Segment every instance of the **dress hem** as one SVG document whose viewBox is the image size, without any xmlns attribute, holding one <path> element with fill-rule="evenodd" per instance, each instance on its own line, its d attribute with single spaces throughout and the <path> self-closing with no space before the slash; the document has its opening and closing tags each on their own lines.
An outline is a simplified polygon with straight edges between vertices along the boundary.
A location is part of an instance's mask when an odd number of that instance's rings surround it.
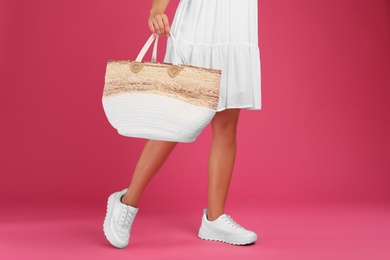
<svg viewBox="0 0 390 260">
<path fill-rule="evenodd" d="M 253 111 L 258 111 L 262 110 L 262 107 L 261 106 L 257 107 L 252 107 L 236 106 L 238 107 L 233 107 L 219 108 L 215 111 L 220 112 L 221 112 L 225 110 L 232 109 L 243 109 Z"/>
</svg>

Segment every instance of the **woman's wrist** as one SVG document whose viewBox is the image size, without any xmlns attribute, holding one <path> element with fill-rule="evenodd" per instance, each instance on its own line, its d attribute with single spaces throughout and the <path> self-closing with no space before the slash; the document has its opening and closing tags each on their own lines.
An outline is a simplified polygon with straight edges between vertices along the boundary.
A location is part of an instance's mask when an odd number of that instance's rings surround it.
<svg viewBox="0 0 390 260">
<path fill-rule="evenodd" d="M 165 10 L 168 6 L 169 0 L 153 0 L 152 9 L 151 7 L 150 14 L 149 21 L 148 21 L 151 32 L 155 34 L 162 35 L 169 35 L 170 31 L 170 27 L 168 17 L 164 14 Z"/>
<path fill-rule="evenodd" d="M 150 15 L 160 15 L 165 13 L 165 9 L 166 9 L 170 1 L 171 0 L 153 0 L 153 3 L 150 11 Z"/>
<path fill-rule="evenodd" d="M 151 9 L 150 12 L 150 16 L 155 16 L 160 14 L 160 15 L 165 13 L 161 10 L 159 10 Z"/>
</svg>

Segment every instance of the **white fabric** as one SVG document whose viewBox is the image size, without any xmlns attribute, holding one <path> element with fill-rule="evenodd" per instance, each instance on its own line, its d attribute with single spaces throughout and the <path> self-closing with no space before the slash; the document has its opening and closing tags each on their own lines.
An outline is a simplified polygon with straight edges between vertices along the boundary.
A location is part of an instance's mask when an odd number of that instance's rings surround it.
<svg viewBox="0 0 390 260">
<path fill-rule="evenodd" d="M 177 42 L 186 59 L 191 65 L 222 70 L 221 88 L 218 111 L 231 108 L 261 109 L 261 92 L 260 53 L 258 45 L 258 7 L 257 0 L 181 0 L 178 7 L 170 30 L 175 34 Z M 171 39 L 168 39 L 167 50 L 164 61 L 177 64 L 177 59 L 174 54 Z"/>
<path fill-rule="evenodd" d="M 193 142 L 207 124 L 208 124 L 215 114 L 215 110 L 203 107 L 195 106 L 173 98 L 152 94 L 124 94 L 116 96 L 110 97 L 103 99 L 103 106 L 107 117 L 111 125 L 115 126 L 119 134 L 126 136 L 158 140 L 181 142 Z"/>
</svg>

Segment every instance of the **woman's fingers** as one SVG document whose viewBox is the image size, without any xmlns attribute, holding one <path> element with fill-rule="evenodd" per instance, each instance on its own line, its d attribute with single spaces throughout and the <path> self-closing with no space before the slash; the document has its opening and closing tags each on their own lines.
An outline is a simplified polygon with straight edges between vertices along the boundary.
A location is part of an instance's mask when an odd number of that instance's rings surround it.
<svg viewBox="0 0 390 260">
<path fill-rule="evenodd" d="M 168 35 L 169 35 L 170 31 L 170 27 L 168 17 L 164 14 L 162 21 L 163 22 L 162 27 L 163 25 L 163 34 Z"/>
<path fill-rule="evenodd" d="M 167 16 L 164 14 L 160 14 L 162 15 L 156 15 L 153 20 L 152 18 L 152 23 L 156 33 L 161 36 L 161 35 L 168 34 L 169 32 L 169 22 Z"/>
<path fill-rule="evenodd" d="M 149 19 L 149 27 L 152 33 L 160 35 L 169 35 L 170 31 L 169 21 L 167 16 L 164 14 L 159 14 L 155 15 L 151 15 L 151 16 Z"/>
<path fill-rule="evenodd" d="M 157 34 L 157 33 L 152 23 L 151 22 L 147 23 L 149 24 L 149 27 L 150 29 L 153 34 Z"/>
</svg>

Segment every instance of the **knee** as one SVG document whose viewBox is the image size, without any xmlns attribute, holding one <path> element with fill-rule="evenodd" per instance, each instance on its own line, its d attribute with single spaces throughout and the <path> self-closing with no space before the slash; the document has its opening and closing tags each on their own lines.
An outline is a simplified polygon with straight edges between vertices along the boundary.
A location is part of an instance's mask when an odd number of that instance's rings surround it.
<svg viewBox="0 0 390 260">
<path fill-rule="evenodd" d="M 211 127 L 212 127 L 213 137 L 220 137 L 226 140 L 228 140 L 235 141 L 237 133 L 237 124 L 236 122 L 224 121 L 220 121 L 218 122 L 212 122 Z"/>
</svg>

